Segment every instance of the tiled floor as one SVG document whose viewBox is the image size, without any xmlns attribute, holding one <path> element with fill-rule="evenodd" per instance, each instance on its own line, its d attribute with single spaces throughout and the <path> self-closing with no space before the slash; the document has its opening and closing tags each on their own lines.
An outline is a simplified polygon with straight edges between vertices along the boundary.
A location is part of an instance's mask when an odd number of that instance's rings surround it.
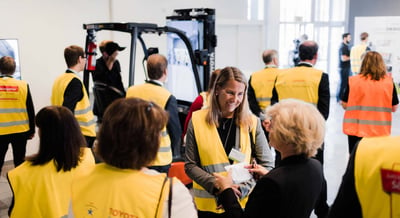
<svg viewBox="0 0 400 218">
<path fill-rule="evenodd" d="M 331 101 L 330 115 L 327 121 L 326 126 L 325 149 L 325 166 L 324 164 L 325 175 L 328 185 L 328 203 L 331 204 L 336 196 L 337 190 L 340 184 L 341 178 L 346 167 L 348 157 L 347 136 L 342 133 L 342 123 L 344 111 L 339 104 L 336 103 L 333 97 Z M 7 214 L 7 209 L 11 200 L 11 193 L 5 175 L 6 171 L 12 168 L 12 162 L 8 161 L 3 170 L 0 180 L 0 218 L 8 217 Z M 393 115 L 392 134 L 395 135 L 400 135 L 400 110 Z"/>
</svg>

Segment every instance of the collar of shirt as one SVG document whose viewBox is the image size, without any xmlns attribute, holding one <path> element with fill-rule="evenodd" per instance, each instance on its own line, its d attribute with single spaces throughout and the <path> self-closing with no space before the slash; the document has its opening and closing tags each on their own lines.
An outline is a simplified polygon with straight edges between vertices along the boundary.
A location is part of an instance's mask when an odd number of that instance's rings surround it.
<svg viewBox="0 0 400 218">
<path fill-rule="evenodd" d="M 157 80 L 148 80 L 149 82 L 157 84 L 163 87 L 165 85 L 163 83 Z"/>
<path fill-rule="evenodd" d="M 313 64 L 312 64 L 308 62 L 300 61 L 302 62 L 299 62 L 297 66 L 306 66 L 313 67 Z"/>
<path fill-rule="evenodd" d="M 72 73 L 77 74 L 77 72 L 69 68 L 68 68 L 66 72 L 68 73 Z"/>
<path fill-rule="evenodd" d="M 277 66 L 272 64 L 268 65 L 266 65 L 265 68 L 277 68 Z"/>
<path fill-rule="evenodd" d="M 4 74 L 0 74 L 0 78 L 5 78 L 6 77 L 13 78 L 13 76 L 11 75 Z"/>
</svg>

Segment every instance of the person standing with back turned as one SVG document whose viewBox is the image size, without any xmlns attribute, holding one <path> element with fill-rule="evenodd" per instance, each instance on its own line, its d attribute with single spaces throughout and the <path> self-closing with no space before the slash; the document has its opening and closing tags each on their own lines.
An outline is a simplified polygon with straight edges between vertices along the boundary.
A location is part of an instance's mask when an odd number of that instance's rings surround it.
<svg viewBox="0 0 400 218">
<path fill-rule="evenodd" d="M 27 140 L 33 138 L 35 132 L 34 119 L 35 115 L 34 108 L 28 84 L 23 81 L 15 79 L 11 76 L 15 73 L 16 65 L 15 61 L 12 57 L 4 56 L 0 60 L 0 128 L 0 174 L 2 169 L 9 144 L 11 143 L 13 152 L 13 156 L 14 166 L 16 167 L 22 163 L 25 157 Z"/>
<path fill-rule="evenodd" d="M 55 81 L 52 88 L 51 105 L 64 106 L 68 108 L 72 111 L 80 126 L 82 133 L 87 141 L 87 146 L 91 148 L 96 137 L 95 126 L 96 124 L 93 113 L 90 107 L 90 103 L 88 95 L 84 86 L 77 73 L 83 71 L 85 64 L 86 57 L 82 48 L 72 44 L 64 49 L 64 57 L 68 68 L 65 73 L 61 74 Z"/>
<path fill-rule="evenodd" d="M 366 53 L 362 63 L 360 73 L 349 78 L 349 81 L 341 101 L 342 107 L 346 110 L 344 115 L 343 124 L 343 131 L 348 137 L 349 154 L 350 154 L 358 141 L 365 137 L 387 136 L 391 134 L 392 120 L 392 112 L 396 112 L 399 102 L 396 88 L 394 85 L 393 78 L 386 73 L 386 67 L 382 57 L 378 52 L 370 51 Z"/>
<path fill-rule="evenodd" d="M 292 98 L 302 100 L 312 104 L 317 107 L 318 111 L 321 113 L 325 120 L 329 117 L 329 113 L 330 97 L 329 80 L 328 74 L 320 70 L 314 68 L 318 58 L 318 44 L 314 41 L 304 41 L 299 47 L 299 56 L 301 60 L 298 65 L 282 72 L 278 75 L 273 93 L 272 103 L 285 99 Z M 315 212 L 318 217 L 324 217 L 328 214 L 329 207 L 326 202 L 327 196 L 327 192 L 325 192 L 324 198 L 319 205 L 315 208 Z M 323 150 L 323 145 L 318 150 L 315 158 L 320 161 L 322 165 L 324 161 Z"/>
<path fill-rule="evenodd" d="M 169 116 L 168 123 L 162 133 L 162 138 L 159 152 L 156 159 L 150 168 L 157 170 L 160 172 L 168 172 L 173 158 L 177 158 L 181 156 L 181 136 L 182 132 L 180 124 L 176 99 L 163 85 L 167 78 L 167 60 L 164 55 L 157 54 L 153 54 L 148 57 L 147 64 L 147 69 L 149 80 L 144 84 L 131 86 L 127 91 L 126 98 L 135 97 L 154 102 L 159 106 L 169 112 Z"/>
<path fill-rule="evenodd" d="M 364 32 L 360 34 L 360 40 L 361 40 L 360 44 L 356 45 L 351 48 L 350 54 L 350 58 L 351 68 L 353 75 L 358 74 L 359 72 L 362 60 L 362 56 L 366 51 L 370 51 L 371 50 L 368 46 L 367 44 L 369 35 L 367 32 Z"/>
</svg>

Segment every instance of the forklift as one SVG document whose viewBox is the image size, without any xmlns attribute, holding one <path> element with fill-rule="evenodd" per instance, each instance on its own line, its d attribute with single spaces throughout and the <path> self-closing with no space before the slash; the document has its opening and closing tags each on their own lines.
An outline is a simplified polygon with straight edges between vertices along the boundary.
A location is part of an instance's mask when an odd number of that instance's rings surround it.
<svg viewBox="0 0 400 218">
<path fill-rule="evenodd" d="M 83 82 L 88 94 L 89 92 L 89 78 L 91 73 L 95 71 L 96 67 L 97 44 L 96 43 L 96 33 L 103 30 L 125 32 L 131 34 L 129 76 L 128 87 L 134 85 L 137 41 L 139 41 L 144 53 L 144 58 L 146 61 L 148 56 L 159 49 L 147 48 L 143 36 L 146 34 L 167 34 L 167 54 L 169 73 L 172 77 L 168 79 L 166 87 L 177 99 L 180 123 L 182 128 L 191 103 L 201 92 L 207 90 L 210 75 L 215 69 L 215 48 L 217 43 L 217 39 L 215 33 L 215 9 L 203 8 L 197 8 L 195 9 L 180 9 L 174 10 L 173 15 L 166 17 L 167 21 L 167 26 L 160 27 L 156 24 L 148 23 L 100 23 L 82 24 L 87 33 L 85 45 L 85 51 L 87 59 L 83 76 Z M 102 84 L 95 83 L 93 87 L 93 94 L 100 109 L 104 111 L 106 106 L 119 94 L 107 88 Z M 182 160 L 174 160 L 176 167 L 173 162 L 170 170 L 175 171 L 170 174 L 177 176 L 187 186 L 191 184 L 191 181 L 184 172 Z M 101 99 L 111 95 L 109 102 L 102 102 Z M 187 27 L 192 28 L 190 32 L 186 32 L 181 29 Z M 184 89 L 177 90 L 173 87 L 179 87 Z M 177 71 L 181 68 L 182 72 Z M 170 68 L 177 67 L 171 70 Z"/>
</svg>

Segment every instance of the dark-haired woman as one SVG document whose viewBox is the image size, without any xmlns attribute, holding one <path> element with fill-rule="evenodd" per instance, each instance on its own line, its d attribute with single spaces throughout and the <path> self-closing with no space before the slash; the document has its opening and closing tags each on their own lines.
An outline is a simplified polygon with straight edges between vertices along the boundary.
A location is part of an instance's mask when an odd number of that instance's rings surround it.
<svg viewBox="0 0 400 218">
<path fill-rule="evenodd" d="M 168 179 L 165 173 L 161 173 L 147 168 L 155 159 L 160 148 L 161 133 L 168 120 L 168 115 L 166 111 L 155 104 L 138 98 L 128 98 L 115 100 L 106 110 L 104 114 L 102 124 L 99 131 L 96 152 L 103 162 L 96 165 L 92 171 L 87 175 L 77 178 L 72 188 L 72 212 L 75 217 L 83 217 L 87 216 L 100 217 L 169 217 L 184 218 L 197 217 L 191 195 L 185 186 L 177 179 Z"/>
<path fill-rule="evenodd" d="M 72 113 L 68 108 L 60 106 L 49 106 L 42 109 L 37 113 L 35 122 L 38 129 L 40 139 L 39 146 L 39 150 L 37 154 L 27 157 L 25 162 L 16 168 L 8 172 L 8 180 L 13 193 L 13 200 L 9 212 L 10 217 L 62 217 L 67 215 L 71 194 L 71 183 L 73 177 L 85 172 L 95 164 L 91 149 L 86 147 L 86 142 L 80 130 L 79 124 Z"/>
</svg>

